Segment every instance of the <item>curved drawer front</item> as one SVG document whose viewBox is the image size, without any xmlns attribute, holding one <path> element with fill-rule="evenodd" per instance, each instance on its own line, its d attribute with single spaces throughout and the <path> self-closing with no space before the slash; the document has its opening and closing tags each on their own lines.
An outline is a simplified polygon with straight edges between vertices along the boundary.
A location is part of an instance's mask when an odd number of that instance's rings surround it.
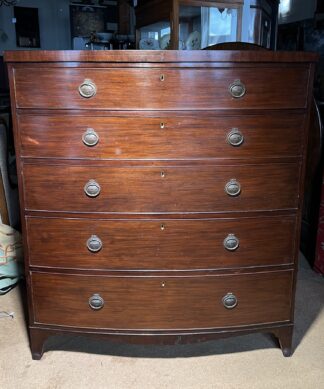
<svg viewBox="0 0 324 389">
<path fill-rule="evenodd" d="M 120 277 L 86 276 L 32 273 L 33 304 L 36 323 L 94 328 L 148 330 L 196 329 L 279 322 L 289 320 L 292 288 L 292 271 L 235 275 L 183 277 Z M 225 296 L 232 296 L 232 302 L 235 297 L 237 304 L 233 309 L 224 308 L 223 301 Z M 90 307 L 89 302 L 93 305 L 95 309 Z"/>
<path fill-rule="evenodd" d="M 204 212 L 291 209 L 298 208 L 298 199 L 299 177 L 300 165 L 295 163 L 260 165 L 174 167 L 127 167 L 113 168 L 106 166 L 91 166 L 41 165 L 25 164 L 23 170 L 26 209 L 33 210 L 88 212 L 155 213 L 174 212 Z M 236 187 L 240 186 L 241 190 L 239 195 L 233 197 L 225 193 L 225 187 L 230 185 L 232 190 L 235 185 L 231 185 L 233 179 L 237 180 Z M 85 189 L 90 187 L 90 196 L 85 194 Z"/>
<path fill-rule="evenodd" d="M 173 220 L 93 220 L 89 219 L 27 218 L 29 260 L 31 265 L 58 268 L 71 268 L 112 270 L 184 270 L 207 269 L 286 264 L 293 262 L 294 248 L 295 216 L 281 217 L 248 218 L 232 219 Z M 102 246 L 96 253 L 89 250 L 89 239 L 100 241 Z M 232 250 L 224 246 L 234 236 L 237 240 L 238 247 Z"/>
<path fill-rule="evenodd" d="M 250 68 L 190 68 L 186 69 L 166 68 L 157 69 L 141 68 L 87 68 L 54 68 L 50 69 L 24 68 L 15 68 L 16 104 L 18 108 L 107 109 L 121 110 L 144 109 L 171 110 L 182 109 L 186 110 L 197 109 L 226 109 L 239 108 L 250 109 L 259 108 L 263 109 L 278 108 L 305 108 L 309 73 L 308 66 L 283 66 L 271 67 L 261 66 Z M 229 90 L 231 85 L 239 80 L 245 85 L 245 95 L 240 98 L 233 98 Z M 82 97 L 79 89 L 87 85 L 85 92 L 88 97 Z"/>
<path fill-rule="evenodd" d="M 223 116 L 205 116 L 201 117 L 187 116 L 150 117 L 146 116 L 111 117 L 67 116 L 19 115 L 19 127 L 21 143 L 21 152 L 23 157 L 42 157 L 108 159 L 154 158 L 158 159 L 213 158 L 247 158 L 293 156 L 298 156 L 302 153 L 303 138 L 304 115 L 265 114 L 261 115 Z M 87 138 L 94 143 L 87 144 Z"/>
</svg>

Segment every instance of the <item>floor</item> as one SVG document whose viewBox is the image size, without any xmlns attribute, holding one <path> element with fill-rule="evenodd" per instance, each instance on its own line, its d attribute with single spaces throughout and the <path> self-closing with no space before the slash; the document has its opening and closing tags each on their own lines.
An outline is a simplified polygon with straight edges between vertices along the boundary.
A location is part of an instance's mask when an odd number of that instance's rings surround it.
<svg viewBox="0 0 324 389">
<path fill-rule="evenodd" d="M 124 345 L 81 338 L 51 338 L 41 361 L 33 361 L 30 354 L 19 288 L 15 289 L 6 295 L 0 297 L 0 311 L 15 311 L 14 319 L 8 318 L 0 318 L 0 389 L 64 389 L 103 388 L 114 389 L 156 389 L 200 389 L 204 388 L 237 389 L 271 389 L 324 389 L 324 278 L 318 275 L 311 270 L 305 260 L 301 260 L 297 289 L 294 342 L 295 351 L 292 357 L 284 358 L 272 337 L 266 334 L 255 334 L 192 345 L 174 346 L 142 346 Z"/>
</svg>

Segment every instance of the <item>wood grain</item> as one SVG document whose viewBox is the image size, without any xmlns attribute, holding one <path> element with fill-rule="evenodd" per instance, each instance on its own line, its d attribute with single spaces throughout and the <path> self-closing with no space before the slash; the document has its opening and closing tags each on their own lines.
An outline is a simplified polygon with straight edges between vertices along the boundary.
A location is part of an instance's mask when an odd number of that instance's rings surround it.
<svg viewBox="0 0 324 389">
<path fill-rule="evenodd" d="M 304 92 L 307 88 L 309 76 L 308 67 L 286 67 L 275 68 L 269 67 L 256 68 L 180 69 L 170 68 L 161 70 L 157 69 L 99 68 L 80 69 L 72 68 L 41 69 L 33 67 L 15 68 L 16 103 L 18 108 L 85 109 L 139 110 L 187 110 L 200 109 L 204 110 L 221 109 L 235 109 L 306 108 L 306 97 Z M 89 79 L 97 85 L 97 94 L 91 98 L 84 98 L 80 96 L 78 89 L 85 79 Z M 238 78 L 246 87 L 246 95 L 238 99 L 233 99 L 228 90 L 229 86 Z M 164 81 L 159 80 L 163 73 Z"/>
<path fill-rule="evenodd" d="M 280 164 L 216 166 L 180 167 L 130 167 L 110 168 L 106 166 L 91 167 L 62 165 L 53 166 L 25 164 L 23 169 L 25 194 L 25 208 L 31 210 L 85 212 L 150 213 L 179 212 L 206 212 L 293 209 L 298 208 L 298 199 L 296 195 L 299 183 L 299 163 Z M 237 179 L 241 185 L 241 194 L 236 197 L 230 197 L 225 192 L 225 185 L 233 178 Z M 92 179 L 99 183 L 101 191 L 98 197 L 90 198 L 84 192 L 84 186 Z"/>
<path fill-rule="evenodd" d="M 38 273 L 32 273 L 31 277 L 32 281 L 35 323 L 92 328 L 132 329 L 136 330 L 143 329 L 165 330 L 170 329 L 194 329 L 237 326 L 288 321 L 292 286 L 292 271 L 284 271 L 257 274 L 191 277 L 122 277 L 84 276 Z M 87 303 L 92 294 L 99 294 L 105 301 L 104 307 L 98 311 L 93 311 Z M 234 293 L 238 300 L 237 308 L 229 310 L 223 307 L 222 298 L 229 292 Z"/>
<path fill-rule="evenodd" d="M 293 256 L 295 229 L 295 215 L 284 217 L 268 217 L 229 219 L 173 220 L 166 219 L 156 220 L 102 220 L 47 218 L 40 218 L 28 217 L 27 221 L 29 256 L 31 266 L 74 269 L 129 270 L 183 270 L 210 269 L 288 264 L 293 262 Z M 97 235 L 101 239 L 103 246 L 100 252 L 92 253 L 87 249 L 86 242 L 93 235 Z M 223 244 L 224 240 L 232 232 L 239 240 L 239 248 L 232 252 L 225 249 Z"/>
<path fill-rule="evenodd" d="M 60 64 L 78 62 L 78 66 L 82 63 L 132 63 L 133 67 L 137 63 L 189 63 L 217 62 L 222 63 L 267 63 L 302 63 L 317 62 L 319 57 L 318 53 L 302 52 L 285 52 L 265 51 L 256 53 L 252 51 L 239 51 L 231 50 L 207 51 L 196 50 L 198 51 L 156 50 L 124 50 L 102 51 L 52 50 L 45 51 L 41 50 L 34 51 L 30 50 L 16 51 L 5 51 L 4 58 L 6 62 L 38 63 L 37 66 L 44 62 L 47 65 L 52 62 L 56 62 Z"/>
<path fill-rule="evenodd" d="M 287 115 L 282 113 L 271 113 L 273 114 L 228 116 L 215 115 L 191 116 L 182 117 L 171 114 L 167 117 L 152 117 L 147 114 L 140 117 L 135 117 L 131 114 L 127 117 L 80 116 L 60 115 L 19 115 L 19 127 L 21 142 L 21 152 L 23 157 L 42 158 L 68 158 L 111 159 L 167 159 L 220 158 L 225 159 L 248 158 L 276 158 L 301 155 L 304 142 L 303 128 L 304 124 L 304 114 Z M 93 147 L 86 147 L 82 141 L 82 136 L 88 128 L 93 128 L 99 137 L 99 143 Z M 232 128 L 237 128 L 245 138 L 242 145 L 238 147 L 231 146 L 226 139 Z"/>
<path fill-rule="evenodd" d="M 300 225 L 314 65 L 317 54 L 296 53 L 229 51 L 149 51 L 80 52 L 76 51 L 26 51 L 5 53 L 9 71 L 24 243 L 31 347 L 34 358 L 41 358 L 44 340 L 52 333 L 87 334 L 143 343 L 173 343 L 208 340 L 255 331 L 272 331 L 279 339 L 285 356 L 290 354 L 291 346 Z M 78 87 L 85 78 L 90 78 L 97 84 L 97 95 L 86 100 L 79 95 Z M 95 128 L 100 137 L 99 144 L 93 148 L 84 147 L 80 138 L 87 127 Z M 244 135 L 244 145 L 235 148 L 226 143 L 226 135 L 231 128 L 238 128 Z M 228 85 L 238 78 L 246 85 L 246 95 L 240 99 L 230 98 Z M 96 179 L 103 189 L 97 198 L 88 198 L 82 190 L 89 179 Z M 103 240 L 103 249 L 95 255 L 86 250 L 85 242 L 94 233 Z M 225 183 L 234 178 L 240 182 L 243 190 L 238 197 L 228 197 L 224 191 Z M 222 246 L 224 237 L 233 232 L 240 240 L 240 247 L 230 254 Z M 89 308 L 88 299 L 93 293 L 100 293 L 105 299 L 105 307 L 96 313 Z M 236 293 L 239 305 L 234 310 L 225 310 L 220 299 L 228 292 Z"/>
</svg>

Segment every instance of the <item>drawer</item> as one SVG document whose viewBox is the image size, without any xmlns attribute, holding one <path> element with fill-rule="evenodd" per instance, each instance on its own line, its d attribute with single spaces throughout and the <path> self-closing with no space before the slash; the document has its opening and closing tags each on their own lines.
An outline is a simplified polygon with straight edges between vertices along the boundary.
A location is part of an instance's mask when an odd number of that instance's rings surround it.
<svg viewBox="0 0 324 389">
<path fill-rule="evenodd" d="M 291 156 L 297 156 L 301 154 L 304 141 L 303 127 L 304 123 L 304 114 L 290 115 L 280 113 L 274 114 L 231 116 L 182 116 L 155 117 L 143 116 L 137 117 L 72 116 L 19 115 L 19 128 L 21 143 L 21 155 L 27 157 L 34 157 L 110 159 L 144 159 L 154 158 L 158 159 L 215 158 L 247 158 Z"/>
<path fill-rule="evenodd" d="M 29 255 L 29 261 L 32 266 L 41 266 L 57 268 L 69 268 L 113 270 L 190 270 L 288 264 L 293 262 L 296 217 L 292 216 L 284 217 L 267 217 L 234 219 L 172 220 L 109 220 L 42 218 L 26 217 L 27 224 Z"/>
<path fill-rule="evenodd" d="M 32 273 L 31 278 L 33 294 L 33 302 L 35 323 L 92 328 L 100 328 L 126 330 L 162 330 L 212 328 L 288 321 L 290 317 L 290 309 L 293 277 L 292 271 L 235 275 L 182 277 L 120 277 L 88 276 L 60 274 Z M 237 306 L 231 309 L 225 308 L 222 301 L 225 296 L 234 304 L 236 298 Z M 91 309 L 89 302 L 98 308 L 103 302 L 103 307 L 97 310 Z"/>
<path fill-rule="evenodd" d="M 300 165 L 296 163 L 279 164 L 238 165 L 226 166 L 129 167 L 49 165 L 24 164 L 23 171 L 25 206 L 28 210 L 87 212 L 145 213 L 238 211 L 257 210 L 293 209 L 298 207 L 298 198 Z M 233 193 L 240 188 L 240 195 L 232 196 L 225 193 L 226 186 Z M 100 187 L 100 194 L 96 197 L 90 197 L 85 194 L 86 186 L 93 196 Z"/>
<path fill-rule="evenodd" d="M 141 109 L 169 110 L 216 109 L 236 109 L 305 108 L 307 101 L 307 91 L 309 75 L 308 66 L 273 66 L 222 68 L 154 68 L 54 68 L 49 69 L 32 67 L 14 68 L 15 80 L 16 104 L 18 108 L 94 109 L 128 110 Z M 231 85 L 239 79 L 244 85 L 246 93 L 242 98 L 233 98 L 229 91 Z M 82 97 L 78 89 L 86 84 L 85 93 L 90 94 L 95 93 L 93 97 Z"/>
</svg>

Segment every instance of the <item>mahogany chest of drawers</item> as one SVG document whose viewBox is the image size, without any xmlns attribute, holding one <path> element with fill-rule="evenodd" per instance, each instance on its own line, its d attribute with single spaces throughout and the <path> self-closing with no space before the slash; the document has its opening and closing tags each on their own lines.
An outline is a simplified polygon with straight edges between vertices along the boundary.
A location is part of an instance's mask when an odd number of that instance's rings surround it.
<svg viewBox="0 0 324 389">
<path fill-rule="evenodd" d="M 298 53 L 207 51 L 187 52 L 168 51 L 144 52 L 7 52 L 18 168 L 28 293 L 30 342 L 33 358 L 41 359 L 44 341 L 52 334 L 81 334 L 106 336 L 113 340 L 167 344 L 200 341 L 259 331 L 273 333 L 279 340 L 284 355 L 290 355 L 291 349 L 301 210 L 315 55 Z"/>
</svg>

